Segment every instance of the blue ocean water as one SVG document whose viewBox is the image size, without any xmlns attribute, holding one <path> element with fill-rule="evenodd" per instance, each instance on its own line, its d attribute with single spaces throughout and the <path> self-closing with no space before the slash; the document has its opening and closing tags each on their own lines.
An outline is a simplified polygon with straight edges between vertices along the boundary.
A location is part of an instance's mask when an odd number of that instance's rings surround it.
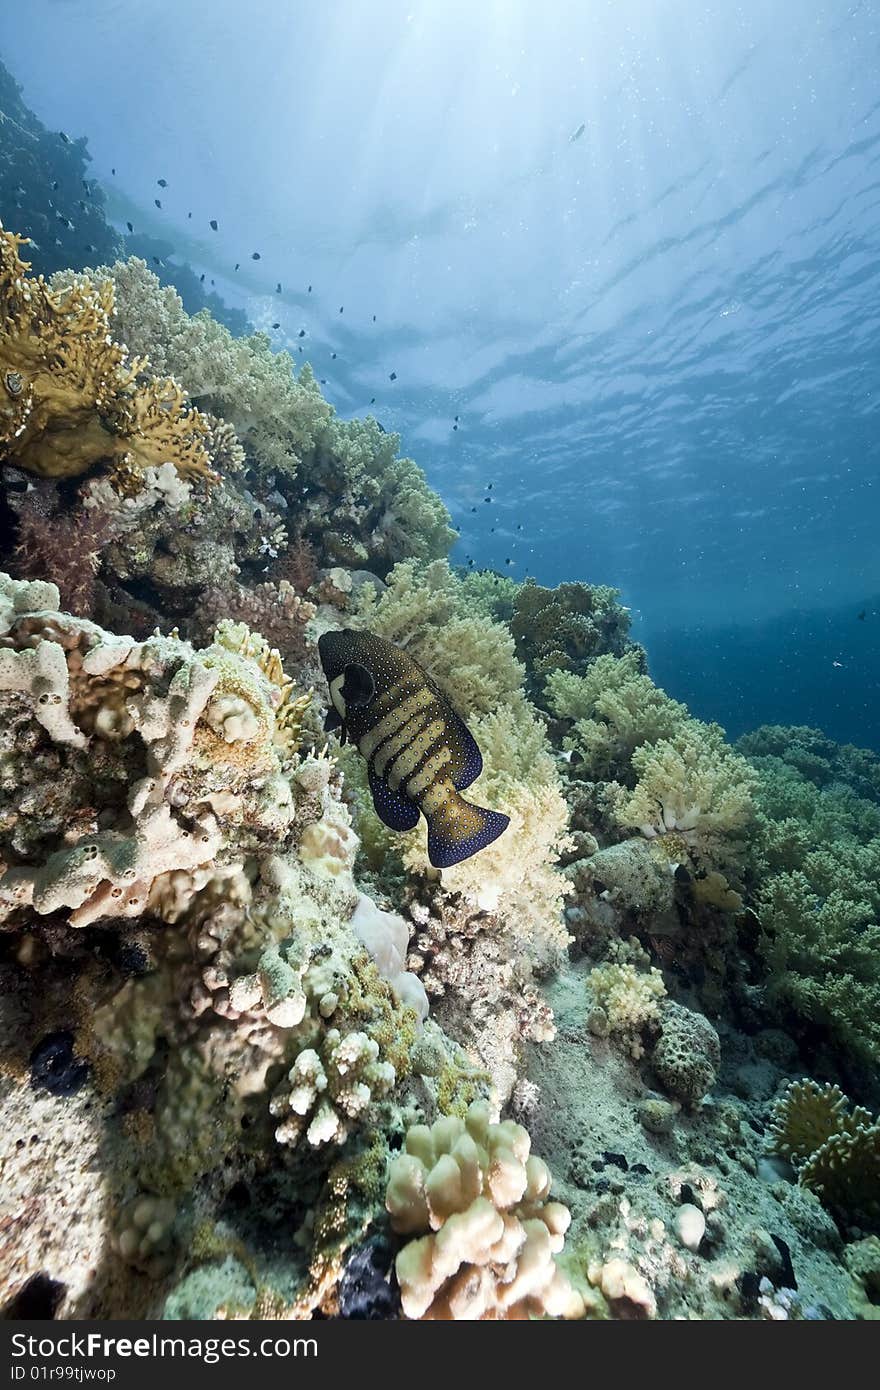
<svg viewBox="0 0 880 1390">
<path fill-rule="evenodd" d="M 578 578 L 620 587 L 659 681 L 703 718 L 718 718 L 733 734 L 762 721 L 819 724 L 835 737 L 880 748 L 880 500 L 877 489 L 880 238 L 880 12 L 873 2 L 648 0 L 533 0 L 292 4 L 271 0 L 36 0 L 0 11 L 0 54 L 47 125 L 88 135 L 92 174 L 106 186 L 113 221 L 162 239 L 279 346 L 304 347 L 327 396 L 343 415 L 374 413 L 426 469 L 462 532 L 453 558 L 550 583 Z"/>
</svg>

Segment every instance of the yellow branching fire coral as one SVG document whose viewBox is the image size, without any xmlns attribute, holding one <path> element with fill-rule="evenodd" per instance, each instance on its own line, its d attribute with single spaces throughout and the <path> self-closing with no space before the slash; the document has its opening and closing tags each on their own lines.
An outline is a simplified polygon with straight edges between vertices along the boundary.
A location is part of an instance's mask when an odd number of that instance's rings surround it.
<svg viewBox="0 0 880 1390">
<path fill-rule="evenodd" d="M 113 301 L 112 283 L 95 286 L 85 277 L 75 277 L 67 289 L 54 294 L 42 278 L 27 275 L 31 265 L 20 258 L 19 249 L 27 240 L 0 227 L 0 459 L 41 477 L 63 478 L 83 475 L 99 463 L 141 470 L 170 461 L 185 476 L 215 481 L 206 444 L 210 423 L 195 409 L 188 408 L 182 388 L 172 379 L 143 381 L 147 360 L 129 358 L 126 347 L 113 341 L 110 330 Z"/>
<path fill-rule="evenodd" d="M 874 1227 L 880 1219 L 880 1190 L 877 1179 L 880 1168 L 880 1123 L 862 1106 L 853 1107 L 838 1086 L 830 1084 L 821 1086 L 809 1078 L 791 1084 L 776 1104 L 772 1117 L 773 1150 L 790 1159 L 797 1170 L 799 1183 L 817 1194 L 824 1204 L 860 1224 Z"/>
</svg>

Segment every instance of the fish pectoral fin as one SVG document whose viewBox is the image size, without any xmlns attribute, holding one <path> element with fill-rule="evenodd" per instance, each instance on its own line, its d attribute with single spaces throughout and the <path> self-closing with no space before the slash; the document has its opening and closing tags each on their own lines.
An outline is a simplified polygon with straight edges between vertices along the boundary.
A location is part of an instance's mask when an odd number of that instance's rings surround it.
<svg viewBox="0 0 880 1390">
<path fill-rule="evenodd" d="M 341 716 L 332 704 L 328 710 L 323 725 L 323 732 L 332 732 L 337 730 L 342 727 L 343 722 Z"/>
<path fill-rule="evenodd" d="M 397 831 L 409 831 L 417 825 L 420 813 L 418 806 L 400 791 L 392 791 L 385 781 L 377 776 L 370 769 L 369 776 L 369 784 L 375 810 L 381 821 L 390 829 Z"/>
<path fill-rule="evenodd" d="M 375 682 L 372 675 L 368 669 L 359 663 L 351 663 L 346 665 L 343 672 L 344 680 L 340 692 L 346 709 L 364 707 L 369 703 L 375 693 Z"/>
</svg>

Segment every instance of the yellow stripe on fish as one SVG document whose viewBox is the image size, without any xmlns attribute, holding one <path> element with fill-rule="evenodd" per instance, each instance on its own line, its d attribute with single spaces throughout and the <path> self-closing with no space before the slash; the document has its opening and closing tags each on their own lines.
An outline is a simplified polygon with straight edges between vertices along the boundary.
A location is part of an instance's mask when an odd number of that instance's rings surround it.
<svg viewBox="0 0 880 1390">
<path fill-rule="evenodd" d="M 367 760 L 371 758 L 375 750 L 389 737 L 418 712 L 425 709 L 433 702 L 434 696 L 430 690 L 423 688 L 411 695 L 400 705 L 392 709 L 362 738 L 358 740 L 358 749 Z"/>
</svg>

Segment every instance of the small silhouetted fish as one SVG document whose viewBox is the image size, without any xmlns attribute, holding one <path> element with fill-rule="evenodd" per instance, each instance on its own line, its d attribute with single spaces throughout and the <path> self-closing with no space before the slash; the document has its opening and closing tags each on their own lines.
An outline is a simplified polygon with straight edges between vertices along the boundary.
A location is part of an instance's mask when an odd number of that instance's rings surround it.
<svg viewBox="0 0 880 1390">
<path fill-rule="evenodd" d="M 309 284 L 308 289 L 308 293 L 311 293 L 312 291 L 312 286 L 313 285 Z"/>
<path fill-rule="evenodd" d="M 301 354 L 303 352 L 303 348 L 301 344 L 298 349 Z"/>
<path fill-rule="evenodd" d="M 64 143 L 69 144 L 70 142 L 69 138 L 64 131 L 59 131 L 60 138 Z"/>
<path fill-rule="evenodd" d="M 116 174 L 116 168 L 112 166 L 111 171 L 111 173 L 114 177 Z"/>
<path fill-rule="evenodd" d="M 59 184 L 57 180 L 53 181 L 52 186 L 53 191 L 57 191 Z"/>
<path fill-rule="evenodd" d="M 379 430 L 383 433 L 387 433 L 386 429 L 381 423 L 381 422 L 376 421 Z"/>
<path fill-rule="evenodd" d="M 372 397 L 370 403 L 371 405 L 376 403 L 375 402 L 376 398 L 374 397 Z"/>
<path fill-rule="evenodd" d="M 344 311 L 344 306 L 340 306 L 339 311 L 339 312 L 341 315 Z"/>
<path fill-rule="evenodd" d="M 471 512 L 474 513 L 478 510 L 477 509 L 474 505 L 471 509 Z"/>
<path fill-rule="evenodd" d="M 490 529 L 490 533 L 494 533 L 496 528 L 495 527 L 491 527 Z"/>
<path fill-rule="evenodd" d="M 157 181 L 158 186 L 159 186 L 163 189 L 167 187 L 167 181 L 163 178 L 159 178 Z"/>
<path fill-rule="evenodd" d="M 273 323 L 272 327 L 274 331 L 280 327 L 280 321 Z"/>
<path fill-rule="evenodd" d="M 211 219 L 209 223 L 212 230 L 216 232 L 218 229 L 218 223 L 216 219 Z"/>
<path fill-rule="evenodd" d="M 326 379 L 322 378 L 321 380 L 320 378 L 320 384 L 326 384 Z"/>
<path fill-rule="evenodd" d="M 493 484 L 491 481 L 487 486 L 487 490 L 491 490 L 493 488 Z"/>
<path fill-rule="evenodd" d="M 396 372 L 391 372 L 389 376 L 389 380 L 394 381 L 398 378 Z"/>
<path fill-rule="evenodd" d="M 469 559 L 468 562 L 469 567 L 473 567 L 474 563 L 473 559 Z"/>
<path fill-rule="evenodd" d="M 298 336 L 299 338 L 303 338 L 306 334 L 306 333 L 305 329 L 301 329 L 299 332 Z"/>
<path fill-rule="evenodd" d="M 580 125 L 573 133 L 570 137 L 570 142 L 574 142 L 580 139 L 583 135 L 585 131 L 585 123 L 581 123 Z"/>
<path fill-rule="evenodd" d="M 215 284 L 215 280 L 212 278 L 210 282 L 213 287 Z"/>
<path fill-rule="evenodd" d="M 158 257 L 157 256 L 153 256 L 152 258 L 155 265 L 160 266 L 162 263 Z"/>
<path fill-rule="evenodd" d="M 86 247 L 86 251 L 89 253 L 95 253 L 97 248 L 92 244 L 88 244 Z"/>
<path fill-rule="evenodd" d="M 520 530 L 524 529 L 523 528 L 521 523 L 518 523 L 517 525 L 517 529 Z"/>
<path fill-rule="evenodd" d="M 376 317 L 375 313 L 372 317 L 372 321 L 375 322 L 376 322 Z"/>
<path fill-rule="evenodd" d="M 282 293 L 282 286 L 280 281 L 276 285 L 276 293 L 278 294 Z"/>
<path fill-rule="evenodd" d="M 84 189 L 87 193 L 90 191 L 88 182 L 86 180 L 82 180 L 82 184 Z"/>
<path fill-rule="evenodd" d="M 334 352 L 331 355 L 332 360 L 337 358 L 337 354 L 338 353 Z"/>
<path fill-rule="evenodd" d="M 205 273 L 200 274 L 200 283 L 204 283 L 205 277 Z"/>
<path fill-rule="evenodd" d="M 240 263 L 236 263 L 234 269 L 237 273 L 240 267 Z"/>
<path fill-rule="evenodd" d="M 154 201 L 155 206 L 159 209 L 163 207 L 160 199 L 156 198 Z"/>
<path fill-rule="evenodd" d="M 190 210 L 187 214 L 188 219 L 191 219 L 192 217 L 192 213 Z"/>
<path fill-rule="evenodd" d="M 865 621 L 866 617 L 866 610 L 861 610 L 857 616 L 859 621 Z"/>
<path fill-rule="evenodd" d="M 133 234 L 133 225 L 129 220 L 126 224 L 128 230 L 130 234 Z"/>
<path fill-rule="evenodd" d="M 512 565 L 513 561 L 509 558 L 505 559 L 505 564 L 508 566 Z"/>
<path fill-rule="evenodd" d="M 487 503 L 491 503 L 491 498 L 487 496 L 487 497 L 484 498 L 484 502 Z"/>
<path fill-rule="evenodd" d="M 454 418 L 455 421 L 458 422 L 460 418 L 459 415 L 455 415 Z"/>
<path fill-rule="evenodd" d="M 455 424 L 453 426 L 453 431 L 457 431 L 458 430 L 458 426 L 459 425 Z"/>
<path fill-rule="evenodd" d="M 251 259 L 257 261 L 261 259 L 261 254 L 256 251 L 252 253 Z"/>
</svg>

